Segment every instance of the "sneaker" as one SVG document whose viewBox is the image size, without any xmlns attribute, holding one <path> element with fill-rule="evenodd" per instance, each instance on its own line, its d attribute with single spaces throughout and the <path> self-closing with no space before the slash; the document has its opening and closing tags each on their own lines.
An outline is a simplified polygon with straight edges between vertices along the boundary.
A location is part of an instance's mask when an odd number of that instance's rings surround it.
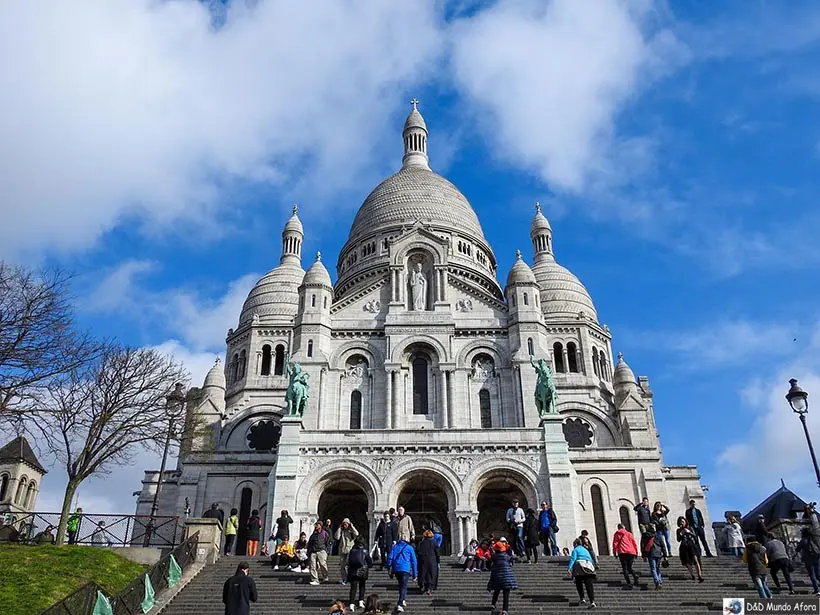
<svg viewBox="0 0 820 615">
<path fill-rule="evenodd" d="M 362 610 L 365 606 L 365 602 L 362 600 L 361 599 L 358 603 L 359 608 L 362 608 Z"/>
<path fill-rule="evenodd" d="M 597 606 L 595 602 L 591 602 L 589 606 L 588 608 L 590 609 L 594 609 L 598 607 Z"/>
<path fill-rule="evenodd" d="M 273 567 L 274 572 L 275 571 L 279 570 L 279 566 L 277 565 Z"/>
<path fill-rule="evenodd" d="M 340 580 L 339 583 L 341 585 L 346 585 L 346 581 L 344 580 Z"/>
<path fill-rule="evenodd" d="M 579 605 L 583 605 L 587 604 L 587 600 L 585 598 L 580 600 Z"/>
<path fill-rule="evenodd" d="M 318 581 L 310 581 L 310 585 L 316 586 L 320 585 L 320 582 Z"/>
<path fill-rule="evenodd" d="M 397 612 L 404 612 L 405 610 L 403 606 L 402 605 L 398 605 L 397 608 Z"/>
<path fill-rule="evenodd" d="M 355 605 L 356 604 L 352 603 L 350 604 L 349 605 L 349 611 L 351 612 L 355 612 Z"/>
</svg>

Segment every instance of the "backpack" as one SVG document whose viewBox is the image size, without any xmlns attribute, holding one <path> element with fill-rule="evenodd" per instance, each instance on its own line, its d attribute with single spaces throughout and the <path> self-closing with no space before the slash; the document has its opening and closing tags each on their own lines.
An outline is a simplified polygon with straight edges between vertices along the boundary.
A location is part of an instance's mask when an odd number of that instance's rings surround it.
<svg viewBox="0 0 820 615">
<path fill-rule="evenodd" d="M 655 541 L 655 536 L 652 536 L 646 543 L 642 552 L 646 555 L 648 555 L 651 551 Z"/>
</svg>

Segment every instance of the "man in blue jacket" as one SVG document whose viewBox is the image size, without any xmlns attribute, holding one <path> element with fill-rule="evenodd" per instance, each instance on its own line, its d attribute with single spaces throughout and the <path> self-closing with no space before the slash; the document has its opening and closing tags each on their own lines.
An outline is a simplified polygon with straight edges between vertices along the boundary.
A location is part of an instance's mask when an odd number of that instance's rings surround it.
<svg viewBox="0 0 820 615">
<path fill-rule="evenodd" d="M 551 555 L 555 556 L 559 554 L 559 550 L 557 545 L 555 532 L 558 530 L 557 521 L 557 516 L 546 501 L 541 501 L 541 510 L 539 514 L 539 527 L 543 549 L 543 554 L 546 556 L 550 555 L 547 549 L 551 549 Z"/>
<path fill-rule="evenodd" d="M 394 546 L 388 558 L 388 565 L 391 575 L 396 575 L 399 585 L 399 594 L 397 606 L 397 612 L 404 612 L 406 607 L 406 599 L 408 582 L 416 578 L 417 574 L 417 560 L 415 550 L 407 541 L 400 539 Z"/>
</svg>

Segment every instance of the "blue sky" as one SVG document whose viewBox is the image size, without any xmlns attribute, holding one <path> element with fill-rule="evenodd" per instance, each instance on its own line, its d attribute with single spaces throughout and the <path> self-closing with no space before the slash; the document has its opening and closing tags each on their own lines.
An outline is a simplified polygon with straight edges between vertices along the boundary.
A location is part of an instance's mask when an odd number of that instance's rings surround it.
<svg viewBox="0 0 820 615">
<path fill-rule="evenodd" d="M 306 230 L 304 252 L 309 260 L 318 249 L 332 265 L 359 204 L 377 182 L 400 165 L 400 127 L 415 95 L 428 124 L 431 166 L 457 184 L 478 212 L 504 280 L 518 248 L 531 257 L 528 230 L 536 199 L 552 222 L 557 259 L 582 279 L 614 336 L 613 347 L 652 382 L 666 463 L 699 465 L 715 518 L 727 509 L 745 510 L 777 487 L 781 477 L 807 498 L 814 497 L 813 473 L 798 422 L 782 399 L 792 375 L 820 397 L 820 287 L 818 283 L 820 163 L 820 7 L 811 2 L 543 2 L 523 0 L 397 3 L 234 2 L 215 19 L 209 3 L 88 0 L 58 6 L 39 0 L 15 0 L 0 16 L 0 91 L 5 92 L 0 137 L 5 153 L 0 159 L 0 258 L 35 265 L 50 262 L 75 272 L 79 321 L 96 333 L 173 351 L 199 379 L 218 353 L 252 283 L 278 262 L 280 229 L 296 201 Z M 88 508 L 130 511 L 142 468 L 159 462 L 143 455 L 107 481 L 93 481 L 80 492 Z M 64 478 L 56 467 L 43 486 L 42 505 L 55 507 Z M 820 439 L 820 422 L 809 420 Z"/>
</svg>

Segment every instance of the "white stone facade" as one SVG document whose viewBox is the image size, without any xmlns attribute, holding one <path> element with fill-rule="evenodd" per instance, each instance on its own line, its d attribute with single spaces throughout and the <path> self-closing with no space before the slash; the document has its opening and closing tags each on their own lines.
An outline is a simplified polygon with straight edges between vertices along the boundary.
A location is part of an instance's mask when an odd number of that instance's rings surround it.
<svg viewBox="0 0 820 615">
<path fill-rule="evenodd" d="M 503 528 L 503 514 L 513 495 L 535 510 L 543 499 L 550 501 L 560 520 L 559 544 L 567 547 L 584 527 L 605 554 L 616 526 L 623 518 L 637 531 L 634 505 L 643 497 L 666 502 L 676 518 L 693 498 L 711 525 L 698 471 L 694 466 L 668 467 L 663 464 L 654 418 L 653 396 L 647 378 L 636 379 L 623 359 L 613 366 L 610 330 L 599 324 L 595 305 L 578 278 L 554 261 L 551 227 L 538 206 L 530 231 L 535 260 L 531 269 L 519 255 L 502 290 L 496 276 L 496 260 L 473 209 L 457 188 L 428 168 L 426 124 L 414 106 L 403 131 L 405 153 L 401 170 L 380 184 L 361 206 L 339 258 L 335 286 L 319 256 L 306 273 L 301 266 L 302 225 L 296 210 L 284 228 L 281 264 L 266 274 L 249 294 L 236 328 L 228 331 L 225 369 L 217 363 L 202 387 L 189 393 L 189 423 L 205 426 L 186 442 L 177 470 L 166 473 L 160 498 L 159 514 L 182 514 L 186 497 L 195 516 L 215 502 L 222 508 L 260 509 L 268 523 L 285 508 L 305 531 L 318 516 L 340 522 L 344 515 L 368 527 L 371 537 L 382 511 L 402 504 L 415 516 L 430 514 L 445 526 L 447 548 L 458 552 L 469 538 Z M 557 413 L 540 420 L 534 401 L 536 375 L 529 356 L 548 359 L 557 391 Z M 310 377 L 310 394 L 304 418 L 285 417 L 288 361 L 298 362 Z M 137 511 L 147 515 L 157 482 L 157 472 L 147 472 Z"/>
</svg>

